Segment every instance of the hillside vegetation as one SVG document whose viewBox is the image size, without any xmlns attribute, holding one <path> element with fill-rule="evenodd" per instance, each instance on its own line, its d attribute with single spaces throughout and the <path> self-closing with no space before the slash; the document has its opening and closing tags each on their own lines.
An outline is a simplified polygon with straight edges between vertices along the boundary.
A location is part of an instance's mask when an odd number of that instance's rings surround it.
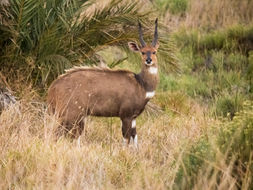
<svg viewBox="0 0 253 190">
<path fill-rule="evenodd" d="M 253 188 L 253 25 L 253 1 L 243 0 L 208 0 L 204 1 L 188 0 L 97 1 L 57 0 L 5 0 L 0 3 L 0 89 L 4 86 L 12 90 L 18 101 L 7 109 L 2 111 L 0 118 L 0 189 L 179 189 L 201 189 L 214 190 L 235 189 L 249 190 Z M 106 65 L 112 69 L 123 68 L 136 72 L 140 70 L 140 57 L 127 49 L 127 41 L 138 41 L 137 21 L 143 22 L 145 41 L 152 40 L 155 17 L 159 18 L 159 35 L 160 47 L 158 52 L 160 81 L 156 94 L 142 115 L 137 118 L 137 128 L 139 140 L 139 149 L 123 145 L 119 118 L 103 118 L 89 117 L 86 122 L 85 130 L 81 137 L 80 142 L 63 137 L 57 140 L 54 135 L 58 124 L 53 116 L 48 115 L 45 100 L 47 89 L 51 82 L 66 69 L 78 65 Z"/>
</svg>

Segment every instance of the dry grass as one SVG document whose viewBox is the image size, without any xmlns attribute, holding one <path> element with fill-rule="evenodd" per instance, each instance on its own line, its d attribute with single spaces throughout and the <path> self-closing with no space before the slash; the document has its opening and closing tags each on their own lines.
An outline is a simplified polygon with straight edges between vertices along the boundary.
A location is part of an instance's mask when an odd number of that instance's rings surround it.
<svg viewBox="0 0 253 190">
<path fill-rule="evenodd" d="M 243 0 L 237 1 L 239 0 L 201 0 L 203 1 L 195 0 L 189 0 L 189 5 L 188 9 L 184 15 L 174 15 L 167 11 L 165 15 L 164 20 L 170 29 L 177 29 L 180 25 L 189 28 L 204 28 L 209 30 L 214 29 L 231 26 L 232 25 L 244 24 L 248 24 L 252 23 L 253 14 L 252 9 L 253 11 L 253 1 Z"/>
<path fill-rule="evenodd" d="M 232 174 L 234 159 L 227 163 L 227 155 L 220 152 L 212 135 L 211 131 L 220 127 L 220 122 L 207 115 L 206 108 L 200 105 L 190 98 L 179 93 L 158 93 L 153 101 L 157 106 L 166 107 L 166 112 L 159 112 L 155 114 L 148 112 L 143 113 L 137 120 L 137 126 L 139 141 L 139 149 L 137 150 L 132 146 L 127 147 L 123 146 L 119 118 L 102 118 L 88 117 L 85 130 L 81 137 L 80 146 L 77 141 L 62 137 L 56 141 L 54 132 L 58 125 L 54 117 L 48 115 L 44 103 L 38 100 L 36 93 L 30 90 L 24 90 L 25 96 L 15 105 L 4 111 L 0 117 L 0 189 L 153 189 L 206 189 L 211 190 L 236 189 L 237 180 Z M 208 135 L 211 140 L 212 150 L 216 150 L 217 158 L 213 162 L 200 157 L 205 163 L 198 173 L 187 173 L 187 166 L 184 160 L 186 155 L 191 155 L 191 145 L 196 144 L 202 138 Z M 242 189 L 247 190 L 252 179 L 250 169 L 242 179 L 244 180 Z M 185 181 L 179 185 L 177 181 L 178 172 L 183 168 Z M 190 180 L 194 174 L 198 180 L 191 185 Z M 216 179 L 221 179 L 218 185 Z M 177 97 L 181 102 L 176 101 Z M 198 157 L 198 153 L 193 155 Z"/>
<path fill-rule="evenodd" d="M 224 27 L 230 26 L 236 24 L 246 24 L 252 22 L 253 14 L 252 10 L 253 8 L 253 1 L 243 0 L 237 1 L 239 0 L 207 0 L 203 1 L 193 0 L 191 2 L 190 10 L 186 17 L 186 26 L 197 27 L 203 26 L 211 28 L 215 28 L 223 26 Z"/>
<path fill-rule="evenodd" d="M 193 109 L 193 116 L 177 114 L 171 117 L 166 114 L 161 114 L 154 116 L 147 114 L 143 114 L 137 121 L 140 147 L 138 151 L 131 147 L 124 147 L 122 144 L 122 138 L 119 119 L 113 118 L 88 118 L 85 132 L 81 135 L 81 146 L 79 147 L 76 140 L 72 141 L 70 139 L 62 138 L 56 141 L 54 137 L 54 130 L 58 123 L 51 117 L 46 114 L 45 106 L 40 102 L 33 102 L 22 99 L 19 104 L 15 105 L 4 111 L 0 117 L 0 189 L 129 189 L 164 189 L 172 187 L 180 162 L 182 154 L 182 148 L 185 148 L 200 137 L 206 129 L 213 124 L 209 118 L 205 118 L 200 107 L 196 105 Z"/>
</svg>

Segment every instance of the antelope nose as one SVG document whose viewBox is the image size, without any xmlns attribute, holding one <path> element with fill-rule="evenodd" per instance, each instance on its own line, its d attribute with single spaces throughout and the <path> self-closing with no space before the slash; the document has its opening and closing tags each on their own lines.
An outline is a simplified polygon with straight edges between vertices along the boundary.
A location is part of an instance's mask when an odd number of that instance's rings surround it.
<svg viewBox="0 0 253 190">
<path fill-rule="evenodd" d="M 151 58 L 147 58 L 146 61 L 147 64 L 149 64 L 153 61 L 152 60 Z"/>
</svg>

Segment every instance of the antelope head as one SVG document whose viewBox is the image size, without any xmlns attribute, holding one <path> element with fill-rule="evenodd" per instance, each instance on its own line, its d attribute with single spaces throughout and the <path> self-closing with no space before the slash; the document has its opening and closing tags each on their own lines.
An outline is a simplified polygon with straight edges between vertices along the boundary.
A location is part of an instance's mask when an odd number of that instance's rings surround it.
<svg viewBox="0 0 253 190">
<path fill-rule="evenodd" d="M 140 46 L 133 42 L 129 42 L 128 45 L 131 50 L 136 52 L 140 52 L 142 57 L 142 62 L 145 66 L 150 67 L 150 66 L 155 67 L 157 66 L 157 55 L 156 57 L 157 50 L 159 46 L 158 39 L 157 24 L 158 26 L 158 19 L 156 19 L 155 22 L 155 28 L 154 37 L 152 43 L 147 45 L 144 40 L 143 37 L 142 27 L 140 22 L 138 23 L 139 25 L 139 34 Z"/>
</svg>

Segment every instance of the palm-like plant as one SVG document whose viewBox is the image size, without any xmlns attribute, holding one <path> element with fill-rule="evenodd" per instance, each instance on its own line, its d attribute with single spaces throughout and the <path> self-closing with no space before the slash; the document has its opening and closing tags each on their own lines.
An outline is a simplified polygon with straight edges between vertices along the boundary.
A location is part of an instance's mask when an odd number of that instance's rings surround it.
<svg viewBox="0 0 253 190">
<path fill-rule="evenodd" d="M 96 60 L 93 55 L 104 46 L 113 45 L 125 45 L 125 42 L 131 40 L 138 40 L 138 35 L 135 27 L 138 19 L 145 24 L 149 22 L 148 17 L 148 12 L 138 12 L 142 3 L 132 2 L 123 2 L 119 0 L 112 1 L 101 9 L 97 9 L 89 15 L 85 14 L 93 2 L 88 0 L 84 1 L 78 0 L 9 0 L 9 5 L 0 5 L 1 26 L 0 27 L 0 43 L 1 47 L 0 54 L 0 58 L 1 70 L 11 69 L 14 70 L 20 70 L 31 80 L 38 84 L 46 84 L 51 81 L 65 69 L 74 65 L 87 64 L 94 64 Z M 171 48 L 165 47 L 160 49 L 166 55 L 171 52 Z M 175 63 L 173 56 L 168 56 L 172 59 L 171 63 Z M 163 44 L 168 44 L 166 40 L 162 41 Z M 149 36 L 153 30 L 148 30 Z"/>
</svg>

